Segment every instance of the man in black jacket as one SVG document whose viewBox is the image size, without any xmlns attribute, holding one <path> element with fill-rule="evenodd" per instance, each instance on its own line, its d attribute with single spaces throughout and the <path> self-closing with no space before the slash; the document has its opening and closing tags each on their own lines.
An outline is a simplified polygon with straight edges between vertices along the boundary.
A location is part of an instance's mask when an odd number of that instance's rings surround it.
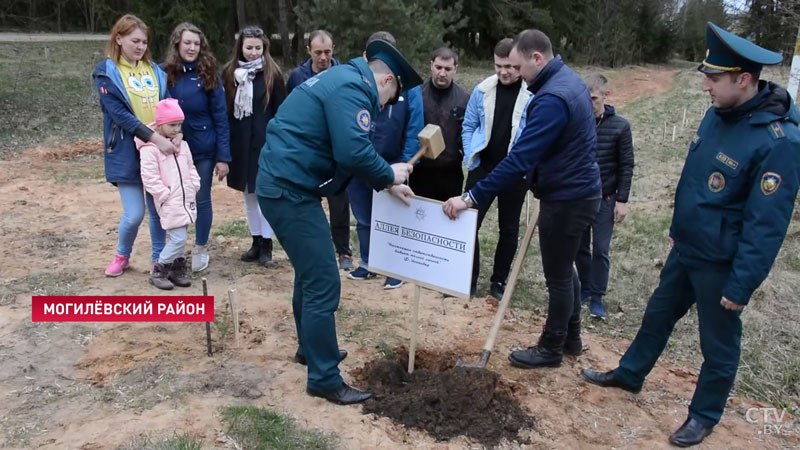
<svg viewBox="0 0 800 450">
<path fill-rule="evenodd" d="M 623 221 L 627 214 L 627 206 L 634 165 L 633 147 L 630 126 L 626 119 L 616 114 L 614 107 L 604 103 L 609 92 L 607 78 L 601 74 L 596 73 L 588 76 L 585 80 L 590 92 L 597 125 L 597 159 L 601 174 L 603 196 L 597 215 L 592 224 L 585 232 L 576 262 L 581 285 L 581 299 L 590 298 L 589 308 L 591 317 L 606 319 L 606 314 L 602 298 L 606 293 L 610 267 L 609 252 L 614 223 Z"/>
<path fill-rule="evenodd" d="M 421 159 L 409 180 L 409 184 L 415 195 L 444 201 L 451 197 L 460 195 L 463 187 L 464 177 L 462 169 L 463 145 L 461 137 L 462 125 L 470 95 L 467 91 L 453 81 L 458 68 L 458 55 L 449 48 L 441 47 L 434 52 L 431 59 L 431 78 L 421 86 L 425 124 L 434 124 L 440 126 L 445 144 L 445 151 L 435 160 Z"/>
</svg>

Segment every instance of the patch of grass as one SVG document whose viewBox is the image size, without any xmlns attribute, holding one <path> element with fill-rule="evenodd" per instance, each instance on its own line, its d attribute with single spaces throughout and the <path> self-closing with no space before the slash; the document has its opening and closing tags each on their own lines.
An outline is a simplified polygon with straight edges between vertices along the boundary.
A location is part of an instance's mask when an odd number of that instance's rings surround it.
<svg viewBox="0 0 800 450">
<path fill-rule="evenodd" d="M 212 234 L 228 237 L 243 237 L 250 238 L 251 236 L 247 222 L 243 219 L 235 219 L 216 226 L 216 231 Z"/>
<path fill-rule="evenodd" d="M 224 408 L 221 412 L 222 420 L 227 427 L 226 434 L 237 442 L 240 448 L 251 450 L 266 450 L 270 449 L 283 450 L 324 450 L 337 448 L 338 444 L 335 437 L 313 430 L 304 429 L 296 425 L 293 419 L 287 416 L 268 409 L 251 406 L 233 406 Z"/>
<path fill-rule="evenodd" d="M 203 450 L 203 441 L 198 437 L 187 432 L 181 433 L 174 432 L 172 436 L 168 437 L 154 437 L 144 434 L 137 437 L 134 440 L 119 447 L 115 450 Z"/>
<path fill-rule="evenodd" d="M 341 306 L 337 313 L 337 319 L 347 322 L 347 327 L 342 327 L 341 336 L 345 339 L 357 342 L 362 345 L 368 345 L 373 338 L 380 339 L 387 330 L 388 320 L 394 313 L 382 310 L 366 308 L 357 309 L 343 308 Z M 376 329 L 377 324 L 380 324 L 379 332 L 376 337 L 371 332 Z"/>
<path fill-rule="evenodd" d="M 26 42 L 0 43 L 0 76 L 4 81 L 4 89 L 0 90 L 0 152 L 12 154 L 22 148 L 47 141 L 56 141 L 91 138 L 102 135 L 102 115 L 90 74 L 99 61 L 103 58 L 105 41 L 87 41 L 82 42 Z"/>
<path fill-rule="evenodd" d="M 82 287 L 78 282 L 78 277 L 76 273 L 70 272 L 58 272 L 54 273 L 40 273 L 28 276 L 23 279 L 24 286 L 27 287 L 28 291 L 31 295 L 43 296 L 54 295 L 79 295 Z"/>
<path fill-rule="evenodd" d="M 50 175 L 57 184 L 71 184 L 76 185 L 83 181 L 104 181 L 105 177 L 102 154 L 93 154 L 80 157 L 70 160 L 68 165 L 63 164 L 49 169 Z"/>
</svg>

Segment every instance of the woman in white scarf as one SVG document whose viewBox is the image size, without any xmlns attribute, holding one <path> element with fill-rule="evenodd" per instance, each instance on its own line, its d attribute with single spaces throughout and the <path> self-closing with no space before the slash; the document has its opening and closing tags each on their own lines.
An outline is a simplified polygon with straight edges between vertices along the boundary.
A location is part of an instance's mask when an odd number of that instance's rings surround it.
<svg viewBox="0 0 800 450">
<path fill-rule="evenodd" d="M 260 151 L 265 142 L 267 124 L 274 115 L 286 96 L 285 84 L 279 67 L 269 55 L 269 39 L 259 27 L 248 27 L 240 31 L 237 39 L 233 59 L 226 64 L 222 74 L 226 93 L 230 128 L 231 161 L 229 165 L 230 171 L 227 178 L 228 186 L 243 192 L 246 217 L 252 237 L 252 247 L 241 256 L 243 261 L 258 261 L 261 265 L 268 266 L 272 265 L 272 228 L 261 213 L 254 190 Z"/>
</svg>

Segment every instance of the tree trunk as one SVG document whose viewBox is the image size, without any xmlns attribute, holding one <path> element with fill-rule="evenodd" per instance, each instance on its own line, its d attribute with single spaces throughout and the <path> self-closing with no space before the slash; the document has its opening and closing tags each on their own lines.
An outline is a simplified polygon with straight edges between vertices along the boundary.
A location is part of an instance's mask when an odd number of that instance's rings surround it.
<svg viewBox="0 0 800 450">
<path fill-rule="evenodd" d="M 287 0 L 278 0 L 279 30 L 281 38 L 282 57 L 285 65 L 291 64 L 291 44 L 289 38 L 289 34 L 287 20 L 288 13 L 287 8 Z"/>
<path fill-rule="evenodd" d="M 299 15 L 301 10 L 301 0 L 295 0 L 294 17 L 295 15 L 294 37 L 296 45 L 296 51 L 293 63 L 298 64 L 303 61 L 306 54 L 305 47 L 305 43 L 304 28 L 302 27 Z"/>
<path fill-rule="evenodd" d="M 238 30 L 240 31 L 246 26 L 245 5 L 245 0 L 236 0 L 236 6 L 237 20 Z"/>
</svg>

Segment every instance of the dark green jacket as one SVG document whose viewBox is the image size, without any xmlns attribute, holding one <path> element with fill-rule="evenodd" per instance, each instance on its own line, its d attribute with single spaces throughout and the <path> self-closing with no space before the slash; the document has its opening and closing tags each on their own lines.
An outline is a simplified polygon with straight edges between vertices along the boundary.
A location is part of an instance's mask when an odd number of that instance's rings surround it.
<svg viewBox="0 0 800 450">
<path fill-rule="evenodd" d="M 280 107 L 276 116 L 268 124 L 266 142 L 260 155 L 256 194 L 265 196 L 262 185 L 268 184 L 272 178 L 310 194 L 325 196 L 342 191 L 352 175 L 358 177 L 377 190 L 383 189 L 394 180 L 392 168 L 376 152 L 370 140 L 374 120 L 381 110 L 375 80 L 364 58 L 355 58 L 347 63 L 332 67 L 309 79 L 295 88 Z"/>
<path fill-rule="evenodd" d="M 792 214 L 800 182 L 800 114 L 785 89 L 762 81 L 758 95 L 742 106 L 731 110 L 710 109 L 706 114 L 691 145 L 675 195 L 675 209 L 670 234 L 675 241 L 675 247 L 683 261 L 700 266 L 717 266 L 731 272 L 723 295 L 737 304 L 747 304 L 752 294 L 767 276 L 785 237 Z"/>
</svg>

